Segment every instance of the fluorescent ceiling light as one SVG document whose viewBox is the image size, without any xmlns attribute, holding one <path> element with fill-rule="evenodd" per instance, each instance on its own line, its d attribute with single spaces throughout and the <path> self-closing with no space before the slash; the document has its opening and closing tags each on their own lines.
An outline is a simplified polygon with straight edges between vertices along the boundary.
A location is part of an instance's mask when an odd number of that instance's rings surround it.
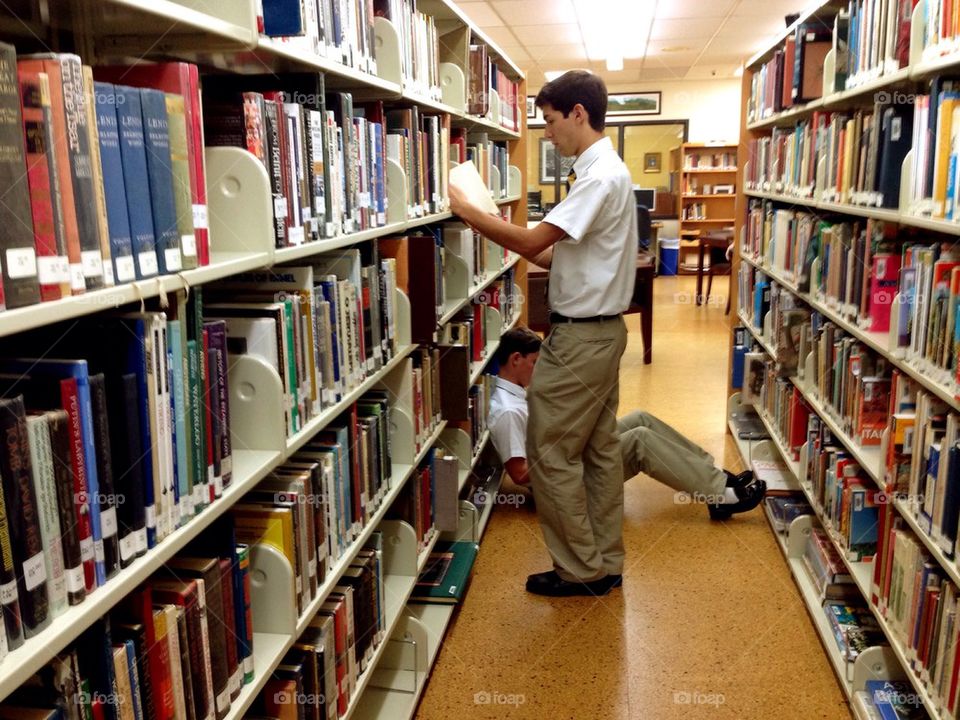
<svg viewBox="0 0 960 720">
<path fill-rule="evenodd" d="M 645 52 L 656 4 L 653 0 L 574 0 L 588 58 L 593 61 L 601 61 L 611 57 L 632 58 L 642 58 Z"/>
<path fill-rule="evenodd" d="M 622 71 L 624 67 L 624 61 L 622 56 L 612 54 L 606 58 L 606 69 L 611 72 Z"/>
<path fill-rule="evenodd" d="M 550 82 L 558 78 L 563 75 L 567 71 L 545 71 L 544 75 L 547 81 Z"/>
<path fill-rule="evenodd" d="M 741 64 L 734 72 L 734 77 L 742 77 L 744 70 L 743 66 Z"/>
</svg>

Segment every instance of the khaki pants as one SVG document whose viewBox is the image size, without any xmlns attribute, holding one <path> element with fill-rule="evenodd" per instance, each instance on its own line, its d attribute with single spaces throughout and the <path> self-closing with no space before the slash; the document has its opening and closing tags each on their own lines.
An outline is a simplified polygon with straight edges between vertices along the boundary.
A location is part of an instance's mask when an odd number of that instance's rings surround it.
<svg viewBox="0 0 960 720">
<path fill-rule="evenodd" d="M 641 472 L 674 489 L 688 493 L 696 497 L 717 496 L 723 494 L 726 482 L 726 473 L 715 466 L 713 457 L 699 446 L 689 440 L 670 426 L 649 413 L 636 411 L 618 420 L 624 480 L 628 480 Z"/>
<path fill-rule="evenodd" d="M 542 347 L 527 394 L 529 413 L 527 440 L 529 467 L 540 525 L 557 573 L 565 580 L 586 582 L 622 572 L 624 557 L 622 534 L 623 500 L 623 477 L 616 419 L 619 396 L 619 364 L 626 345 L 626 327 L 621 317 L 609 321 L 555 324 Z"/>
</svg>

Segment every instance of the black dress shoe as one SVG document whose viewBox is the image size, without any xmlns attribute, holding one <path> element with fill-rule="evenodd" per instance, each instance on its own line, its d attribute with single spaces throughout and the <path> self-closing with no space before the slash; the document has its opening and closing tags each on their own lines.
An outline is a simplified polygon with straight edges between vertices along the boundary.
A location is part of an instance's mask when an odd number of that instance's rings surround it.
<svg viewBox="0 0 960 720">
<path fill-rule="evenodd" d="M 622 585 L 622 575 L 608 575 L 603 578 L 589 582 L 573 582 L 565 580 L 552 570 L 543 573 L 539 573 L 528 576 L 526 584 L 526 590 L 535 594 L 554 597 L 585 596 L 598 596 L 605 595 L 613 589 Z"/>
<path fill-rule="evenodd" d="M 745 498 L 740 494 L 755 481 L 754 474 L 752 470 L 748 470 L 735 474 L 729 471 L 725 471 L 727 478 L 726 487 L 732 488 L 740 500 Z"/>
<path fill-rule="evenodd" d="M 739 489 L 735 487 L 734 491 L 739 499 L 736 503 L 712 503 L 707 505 L 709 515 L 712 520 L 727 520 L 734 514 L 750 511 L 762 502 L 766 492 L 766 485 L 764 481 L 752 477 L 751 472 L 751 479 L 749 483 Z"/>
</svg>

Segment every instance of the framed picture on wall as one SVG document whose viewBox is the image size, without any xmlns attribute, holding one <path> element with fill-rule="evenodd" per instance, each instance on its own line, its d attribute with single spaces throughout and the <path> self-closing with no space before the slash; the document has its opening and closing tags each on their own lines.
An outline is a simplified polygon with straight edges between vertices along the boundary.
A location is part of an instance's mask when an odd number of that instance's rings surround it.
<svg viewBox="0 0 960 720">
<path fill-rule="evenodd" d="M 537 109 L 535 103 L 535 96 L 526 96 L 526 115 L 528 119 L 536 118 L 537 114 Z"/>
<path fill-rule="evenodd" d="M 650 152 L 644 153 L 643 168 L 643 173 L 660 173 L 662 168 L 662 152 Z"/>
<path fill-rule="evenodd" d="M 661 94 L 658 90 L 653 92 L 608 94 L 608 101 L 607 116 L 616 115 L 659 115 L 661 111 Z"/>
<path fill-rule="evenodd" d="M 560 172 L 559 176 L 561 181 L 565 181 L 573 166 L 575 159 L 574 157 L 561 157 L 556 154 L 553 144 L 545 138 L 540 138 L 539 145 L 539 178 L 540 184 L 552 184 L 557 176 L 556 159 L 559 158 L 560 164 Z"/>
</svg>

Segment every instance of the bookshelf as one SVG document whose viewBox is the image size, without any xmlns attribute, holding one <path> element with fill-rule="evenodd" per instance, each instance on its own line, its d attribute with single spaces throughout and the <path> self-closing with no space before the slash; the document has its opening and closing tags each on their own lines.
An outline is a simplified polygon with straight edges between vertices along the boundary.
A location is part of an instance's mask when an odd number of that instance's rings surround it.
<svg viewBox="0 0 960 720">
<path fill-rule="evenodd" d="M 227 718 L 242 718 L 257 702 L 285 657 L 375 533 L 383 536 L 382 577 L 385 605 L 378 637 L 342 718 L 362 716 L 378 691 L 375 680 L 391 669 L 397 646 L 411 632 L 429 631 L 432 645 L 428 663 L 418 665 L 420 693 L 455 607 L 444 608 L 446 622 L 437 622 L 420 606 L 407 604 L 417 578 L 439 540 L 469 538 L 479 542 L 494 503 L 476 509 L 468 498 L 460 498 L 461 526 L 444 535 L 429 527 L 420 542 L 412 525 L 392 518 L 399 498 L 411 489 L 419 467 L 435 451 L 457 456 L 459 495 L 490 440 L 485 432 L 474 447 L 463 431 L 454 443 L 460 455 L 445 447 L 453 431 L 439 418 L 427 428 L 414 429 L 419 398 L 412 390 L 418 344 L 411 336 L 411 319 L 419 306 L 398 288 L 386 299 L 396 322 L 395 348 L 380 366 L 370 364 L 330 402 L 318 402 L 294 433 L 286 429 L 285 414 L 291 411 L 281 368 L 247 354 L 232 356 L 223 378 L 230 399 L 229 432 L 232 445 L 232 480 L 203 511 L 175 526 L 161 540 L 0 660 L 0 703 L 56 657 L 70 652 L 75 642 L 165 565 L 225 517 L 268 477 L 274 477 L 373 390 L 385 391 L 389 401 L 392 472 L 357 529 L 300 612 L 293 588 L 301 579 L 288 558 L 265 543 L 251 546 L 251 609 L 253 620 L 253 677 L 232 700 Z M 388 109 L 414 108 L 449 117 L 450 127 L 485 134 L 489 143 L 503 143 L 510 160 L 525 157 L 525 114 L 520 106 L 515 127 L 507 127 L 511 101 L 525 96 L 523 72 L 448 0 L 423 0 L 418 7 L 442 32 L 439 38 L 457 37 L 459 51 L 473 43 L 483 45 L 505 79 L 518 83 L 518 93 L 502 87 L 503 99 L 491 89 L 487 116 L 467 113 L 469 69 L 445 46 L 432 96 L 405 74 L 398 27 L 385 18 L 371 19 L 368 56 L 358 52 L 354 65 L 307 51 L 301 43 L 261 35 L 254 0 L 214 4 L 199 0 L 100 0 L 84 2 L 67 2 L 55 16 L 3 23 L 0 39 L 19 48 L 56 36 L 56 47 L 75 51 L 85 64 L 97 65 L 125 58 L 193 62 L 200 67 L 201 82 L 218 76 L 242 79 L 249 75 L 322 74 L 326 93 L 350 93 L 357 104 L 378 101 Z M 21 334 L 57 327 L 55 323 L 96 321 L 117 311 L 164 312 L 200 292 L 216 292 L 238 276 L 317 262 L 326 252 L 354 250 L 451 220 L 445 197 L 437 196 L 434 209 L 410 214 L 404 201 L 414 179 L 399 166 L 389 168 L 384 195 L 401 199 L 365 228 L 279 247 L 274 243 L 274 200 L 269 173 L 254 155 L 242 148 L 201 146 L 209 215 L 210 262 L 197 267 L 0 312 L 0 336 L 19 352 Z M 515 325 L 524 315 L 525 261 L 511 253 L 498 259 L 489 251 L 485 275 L 462 286 L 447 285 L 446 303 L 435 319 L 438 331 L 478 303 L 486 305 L 483 359 L 469 363 L 469 385 L 479 382 L 495 350 L 501 329 Z M 491 165 L 489 175 L 493 200 L 521 227 L 526 225 L 524 162 L 507 163 L 503 174 Z M 290 357 L 307 343 L 290 325 Z M 510 299 L 511 313 L 502 315 L 499 302 Z M 348 471 L 347 485 L 365 482 Z M 409 718 L 415 710 L 416 700 L 404 710 Z M 445 167 L 450 157 L 437 155 Z"/>
<path fill-rule="evenodd" d="M 679 272 L 696 272 L 698 259 L 698 238 L 701 234 L 731 226 L 734 222 L 736 159 L 737 144 L 732 143 L 682 143 L 672 154 L 672 162 L 676 170 L 680 243 Z M 718 187 L 723 191 L 717 192 Z"/>
<path fill-rule="evenodd" d="M 932 38 L 922 5 L 887 29 L 898 37 L 847 33 L 856 25 L 849 16 L 864 5 L 825 3 L 809 10 L 777 40 L 745 63 L 737 185 L 733 304 L 750 340 L 731 349 L 731 371 L 745 350 L 763 355 L 766 374 L 757 408 L 771 440 L 755 442 L 740 440 L 732 421 L 727 425 L 747 466 L 758 454 L 779 456 L 815 513 L 797 518 L 784 534 L 777 532 L 772 514 L 767 517 L 856 717 L 869 716 L 863 698 L 850 694 L 863 688 L 836 659 L 837 643 L 821 626 L 824 615 L 800 559 L 811 527 L 822 525 L 886 641 L 865 651 L 883 656 L 861 679 L 907 679 L 932 719 L 954 717 L 957 698 L 930 667 L 931 657 L 915 643 L 937 643 L 944 632 L 939 614 L 914 637 L 917 613 L 945 607 L 960 578 L 956 558 L 943 535 L 943 522 L 958 512 L 943 499 L 957 487 L 953 460 L 945 454 L 934 472 L 925 465 L 932 450 L 953 447 L 952 435 L 944 438 L 929 412 L 951 419 L 960 408 L 956 353 L 948 347 L 935 353 L 935 342 L 955 343 L 954 328 L 939 330 L 940 315 L 926 334 L 932 306 L 954 302 L 954 289 L 935 295 L 932 281 L 914 290 L 902 279 L 953 261 L 951 250 L 960 225 L 937 181 L 945 126 L 936 111 L 938 78 L 951 76 L 960 65 L 954 21 L 947 19 Z M 818 463 L 833 469 L 850 460 L 836 493 L 866 491 L 879 522 L 877 555 L 861 561 L 848 549 L 849 511 L 824 505 Z M 844 388 L 856 393 L 892 378 L 881 403 L 886 410 L 870 420 L 872 444 L 866 444 L 864 410 L 822 390 L 833 363 L 821 354 L 833 350 L 854 355 L 866 364 L 863 376 Z M 807 39 L 795 54 L 823 52 L 821 87 L 804 86 L 799 103 L 790 103 L 788 80 L 782 101 L 775 90 L 778 74 L 798 46 L 801 26 Z M 898 596 L 884 583 L 888 572 L 910 571 L 902 549 L 910 547 L 927 567 L 937 599 L 921 592 L 921 605 L 898 606 Z M 929 138 L 907 137 L 892 151 L 891 118 L 928 130 Z M 896 430 L 916 421 L 916 455 L 903 460 Z M 882 294 L 871 283 L 879 278 L 877 264 L 890 255 L 898 265 Z M 800 351 L 788 341 L 790 318 L 799 318 Z M 741 395 L 731 379 L 728 390 L 730 412 L 741 409 Z M 938 663 L 956 664 L 952 642 Z M 837 49 L 841 40 L 860 50 L 844 57 Z M 855 149 L 845 156 L 835 141 L 842 139 Z M 840 247 L 849 237 L 849 254 L 839 263 Z M 888 167 L 870 164 L 884 152 Z M 782 233 L 789 227 L 797 244 L 792 246 Z M 921 264 L 912 258 L 932 247 Z M 918 411 L 906 408 L 910 401 L 920 402 Z M 845 238 L 833 246 L 834 232 Z M 836 271 L 851 272 L 838 281 Z"/>
</svg>

